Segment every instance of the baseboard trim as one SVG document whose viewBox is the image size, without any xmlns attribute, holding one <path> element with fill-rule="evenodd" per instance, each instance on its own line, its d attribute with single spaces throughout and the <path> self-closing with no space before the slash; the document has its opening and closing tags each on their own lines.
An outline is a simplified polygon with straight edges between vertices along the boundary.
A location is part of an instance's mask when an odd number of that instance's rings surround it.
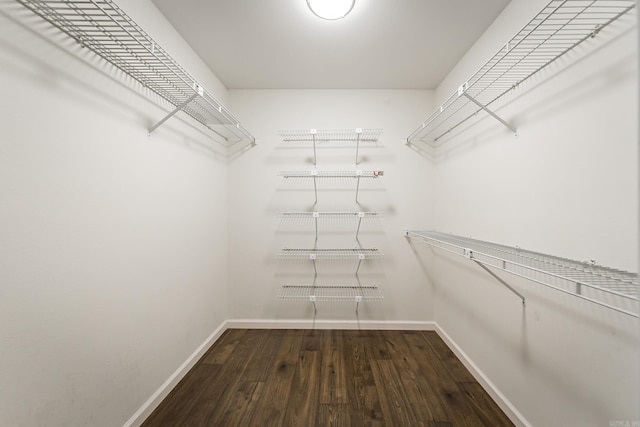
<svg viewBox="0 0 640 427">
<path fill-rule="evenodd" d="M 417 321 L 356 321 L 334 320 L 308 320 L 304 319 L 296 320 L 273 320 L 251 319 L 233 319 L 226 322 L 227 329 L 321 329 L 368 330 L 435 330 L 436 326 L 435 322 Z"/>
<path fill-rule="evenodd" d="M 436 322 L 436 326 L 435 330 L 436 332 L 464 365 L 478 382 L 482 386 L 511 421 L 517 426 L 522 427 L 532 427 L 532 424 L 528 422 L 524 416 L 517 409 L 495 385 L 457 344 Z"/>
<path fill-rule="evenodd" d="M 139 427 L 159 405 L 182 379 L 193 367 L 197 362 L 222 334 L 227 329 L 226 322 L 223 322 L 187 359 L 165 382 L 136 412 L 122 427 Z"/>
</svg>

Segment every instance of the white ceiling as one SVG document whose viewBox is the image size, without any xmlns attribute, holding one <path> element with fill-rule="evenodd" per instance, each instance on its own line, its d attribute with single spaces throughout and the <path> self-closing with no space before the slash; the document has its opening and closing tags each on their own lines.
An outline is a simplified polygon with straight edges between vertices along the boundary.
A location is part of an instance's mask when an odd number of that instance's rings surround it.
<svg viewBox="0 0 640 427">
<path fill-rule="evenodd" d="M 511 0 L 358 0 L 351 14 L 342 20 L 328 21 L 317 18 L 309 10 L 304 0 L 151 0 L 228 88 L 281 89 L 434 89 Z"/>
</svg>

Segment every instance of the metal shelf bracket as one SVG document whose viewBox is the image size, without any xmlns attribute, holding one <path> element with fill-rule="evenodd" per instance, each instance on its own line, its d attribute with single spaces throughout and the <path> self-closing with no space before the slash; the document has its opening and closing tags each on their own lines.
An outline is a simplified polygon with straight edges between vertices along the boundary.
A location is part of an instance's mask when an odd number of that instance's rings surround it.
<svg viewBox="0 0 640 427">
<path fill-rule="evenodd" d="M 196 83 L 193 83 L 194 93 L 190 97 L 180 104 L 173 110 L 167 115 L 157 123 L 150 128 L 149 127 L 148 134 L 150 135 L 156 129 L 177 113 L 182 110 L 197 97 L 204 97 L 204 88 Z"/>
<path fill-rule="evenodd" d="M 516 137 L 518 134 L 518 130 L 513 126 L 495 113 L 469 94 L 467 90 L 469 86 L 468 82 L 466 82 L 462 85 L 458 87 L 458 96 L 464 96 L 476 105 L 481 109 L 497 120 L 512 131 Z"/>
</svg>

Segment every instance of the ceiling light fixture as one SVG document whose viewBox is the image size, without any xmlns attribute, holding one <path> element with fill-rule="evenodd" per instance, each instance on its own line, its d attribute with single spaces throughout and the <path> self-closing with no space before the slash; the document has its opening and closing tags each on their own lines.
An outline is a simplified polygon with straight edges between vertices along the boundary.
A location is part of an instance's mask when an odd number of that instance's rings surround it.
<svg viewBox="0 0 640 427">
<path fill-rule="evenodd" d="M 327 20 L 335 20 L 345 18 L 351 11 L 355 4 L 355 0 L 306 0 L 309 8 L 314 14 L 320 18 Z"/>
</svg>

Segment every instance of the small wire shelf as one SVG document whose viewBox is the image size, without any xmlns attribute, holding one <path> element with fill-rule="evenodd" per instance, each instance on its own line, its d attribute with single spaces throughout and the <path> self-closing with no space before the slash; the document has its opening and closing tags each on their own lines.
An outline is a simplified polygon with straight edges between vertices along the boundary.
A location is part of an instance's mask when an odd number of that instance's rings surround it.
<svg viewBox="0 0 640 427">
<path fill-rule="evenodd" d="M 377 286 L 366 286 L 354 285 L 350 286 L 336 285 L 313 285 L 297 284 L 299 285 L 284 284 L 278 297 L 279 299 L 287 301 L 313 302 L 320 301 L 350 302 L 375 301 L 382 301 L 384 298 L 381 292 Z"/>
<path fill-rule="evenodd" d="M 336 145 L 340 145 L 344 143 L 371 143 L 378 144 L 380 135 L 383 133 L 383 129 L 372 129 L 357 128 L 353 129 L 325 130 L 317 129 L 295 130 L 280 130 L 278 133 L 284 142 L 301 143 L 305 142 L 323 144 L 336 143 Z"/>
<path fill-rule="evenodd" d="M 384 171 L 344 170 L 335 171 L 319 170 L 305 170 L 303 171 L 280 171 L 278 174 L 286 179 L 296 179 L 311 180 L 314 188 L 315 203 L 318 203 L 318 180 L 329 182 L 333 180 L 343 181 L 349 179 L 354 180 L 356 185 L 355 190 L 355 200 L 357 203 L 362 180 L 369 181 L 376 180 L 384 175 Z"/>
<path fill-rule="evenodd" d="M 481 111 L 487 112 L 513 131 L 517 133 L 515 128 L 490 110 L 498 100 L 535 74 L 584 41 L 597 35 L 599 31 L 634 8 L 636 4 L 636 0 L 553 0 L 510 40 L 487 62 L 465 82 L 407 138 L 407 143 L 423 142 L 435 147 L 442 143 L 442 138 Z"/>
<path fill-rule="evenodd" d="M 353 218 L 357 219 L 362 218 L 371 218 L 380 216 L 379 212 L 359 212 L 354 212 L 283 212 L 280 214 L 281 218 L 348 218 Z"/>
<path fill-rule="evenodd" d="M 277 256 L 278 259 L 320 260 L 328 260 L 332 261 L 343 260 L 352 260 L 361 261 L 367 259 L 375 259 L 382 258 L 383 254 L 376 248 L 356 249 L 303 249 L 283 248 Z"/>
<path fill-rule="evenodd" d="M 173 105 L 175 109 L 149 129 L 149 134 L 179 111 L 183 111 L 212 131 L 216 140 L 228 148 L 238 143 L 255 144 L 255 139 L 226 108 L 111 0 L 17 0 L 24 6 L 50 23 L 73 39 L 82 46 L 89 49 L 139 82 L 144 86 Z"/>
<path fill-rule="evenodd" d="M 344 226 L 346 223 L 350 223 L 355 229 L 355 239 L 358 239 L 362 226 L 363 220 L 372 219 L 376 218 L 380 216 L 378 212 L 319 212 L 281 212 L 280 217 L 284 220 L 294 220 L 297 222 L 303 222 L 313 227 L 315 231 L 315 239 L 318 240 L 318 236 L 321 226 L 331 225 L 331 229 L 335 231 L 339 230 L 338 223 Z"/>
<path fill-rule="evenodd" d="M 282 171 L 278 173 L 285 178 L 310 178 L 314 179 L 319 178 L 342 178 L 365 179 L 375 179 L 384 175 L 384 171 L 365 171 L 361 170 L 349 171 L 336 171 L 314 170 L 306 170 L 302 171 Z"/>
<path fill-rule="evenodd" d="M 319 130 L 315 129 L 303 130 L 281 130 L 279 133 L 285 143 L 294 143 L 297 145 L 311 144 L 313 148 L 313 164 L 317 166 L 317 148 L 322 145 L 327 146 L 335 146 L 342 147 L 351 145 L 355 146 L 355 164 L 359 164 L 359 151 L 361 144 L 374 145 L 378 144 L 379 138 L 383 131 L 382 129 L 370 129 L 356 128 L 354 129 L 328 130 Z"/>
<path fill-rule="evenodd" d="M 407 235 L 412 238 L 418 238 L 432 246 L 469 259 L 485 268 L 490 267 L 504 271 L 517 276 L 628 315 L 638 317 L 638 274 L 596 265 L 590 262 L 583 262 L 489 242 L 432 231 L 408 231 Z M 509 286 L 511 290 L 520 295 L 519 293 Z M 499 278 L 489 271 L 494 277 Z"/>
</svg>

